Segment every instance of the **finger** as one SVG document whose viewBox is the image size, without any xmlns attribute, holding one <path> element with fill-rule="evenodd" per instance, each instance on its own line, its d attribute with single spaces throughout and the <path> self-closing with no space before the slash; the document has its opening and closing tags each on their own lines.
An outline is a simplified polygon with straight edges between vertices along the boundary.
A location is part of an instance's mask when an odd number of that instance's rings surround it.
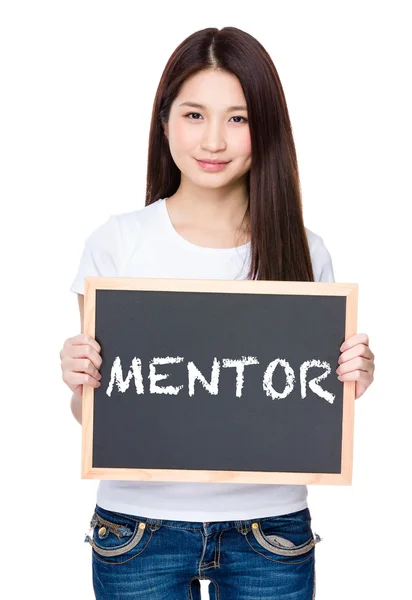
<svg viewBox="0 0 412 600">
<path fill-rule="evenodd" d="M 61 361 L 61 368 L 63 372 L 73 371 L 80 372 L 86 372 L 88 373 L 97 379 L 101 379 L 101 376 L 99 372 L 102 362 L 102 358 L 91 346 L 87 345 L 82 346 L 70 346 L 71 355 L 65 355 Z"/>
<path fill-rule="evenodd" d="M 86 373 L 81 373 L 69 371 L 63 375 L 63 381 L 67 384 L 72 386 L 75 385 L 88 385 L 94 387 L 99 387 L 101 384 L 101 382 L 96 380 L 95 378 Z"/>
<path fill-rule="evenodd" d="M 357 357 L 342 364 L 336 369 L 336 373 L 339 375 L 345 374 L 357 370 L 365 371 L 367 372 L 372 370 L 372 363 L 366 359 L 362 357 Z"/>
<path fill-rule="evenodd" d="M 94 348 L 89 345 L 76 345 L 71 347 L 71 353 L 68 358 L 74 359 L 81 358 L 86 358 L 90 360 L 96 368 L 96 369 L 100 369 L 102 362 L 102 357 Z"/>
<path fill-rule="evenodd" d="M 342 352 L 349 349 L 358 344 L 364 344 L 368 346 L 369 344 L 369 337 L 366 335 L 368 334 L 360 333 L 350 337 L 341 345 L 340 350 Z"/>
<path fill-rule="evenodd" d="M 67 344 L 76 345 L 87 345 L 87 344 L 93 347 L 97 352 L 101 352 L 101 348 L 98 343 L 93 337 L 86 334 L 79 334 L 75 336 L 66 340 L 65 345 Z"/>
<path fill-rule="evenodd" d="M 87 373 L 99 381 L 101 379 L 101 375 L 94 365 L 89 359 L 85 358 L 69 359 L 67 366 L 66 365 L 67 370 L 74 372 Z"/>
<path fill-rule="evenodd" d="M 358 344 L 350 349 L 344 352 L 339 356 L 338 363 L 340 364 L 347 361 L 352 359 L 358 356 L 362 356 L 365 358 L 372 360 L 375 357 L 369 347 L 362 344 Z"/>
<path fill-rule="evenodd" d="M 370 373 L 362 370 L 357 369 L 359 370 L 352 371 L 338 376 L 338 379 L 343 382 L 348 381 L 361 381 L 368 384 L 371 382 L 371 378 Z"/>
</svg>

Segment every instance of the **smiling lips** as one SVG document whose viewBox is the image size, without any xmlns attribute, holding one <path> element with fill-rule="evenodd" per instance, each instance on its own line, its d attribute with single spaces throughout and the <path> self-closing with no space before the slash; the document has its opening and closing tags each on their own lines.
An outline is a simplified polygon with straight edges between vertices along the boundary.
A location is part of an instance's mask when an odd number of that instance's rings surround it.
<svg viewBox="0 0 412 600">
<path fill-rule="evenodd" d="M 213 160 L 205 159 L 207 160 L 198 160 L 196 159 L 197 162 L 202 169 L 208 171 L 218 171 L 223 169 L 228 163 L 223 161 Z"/>
</svg>

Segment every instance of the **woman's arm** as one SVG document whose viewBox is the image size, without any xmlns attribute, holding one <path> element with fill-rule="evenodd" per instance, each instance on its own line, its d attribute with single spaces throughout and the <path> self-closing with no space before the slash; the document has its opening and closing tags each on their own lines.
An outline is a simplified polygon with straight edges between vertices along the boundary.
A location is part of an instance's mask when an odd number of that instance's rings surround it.
<svg viewBox="0 0 412 600">
<path fill-rule="evenodd" d="M 71 410 L 73 415 L 78 422 L 82 425 L 82 396 L 74 393 L 73 392 L 71 400 Z M 81 326 L 81 333 L 83 333 L 84 323 L 84 295 L 77 293 L 80 316 Z"/>
</svg>

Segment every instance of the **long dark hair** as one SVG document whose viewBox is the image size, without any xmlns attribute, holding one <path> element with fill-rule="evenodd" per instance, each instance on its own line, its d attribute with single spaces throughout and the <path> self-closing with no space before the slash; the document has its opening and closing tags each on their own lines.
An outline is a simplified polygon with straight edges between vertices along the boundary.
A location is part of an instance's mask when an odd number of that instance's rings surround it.
<svg viewBox="0 0 412 600">
<path fill-rule="evenodd" d="M 166 65 L 160 80 L 154 101 L 149 139 L 146 195 L 145 206 L 149 205 L 160 198 L 172 196 L 180 186 L 180 171 L 173 161 L 162 125 L 168 121 L 171 106 L 186 79 L 198 72 L 210 68 L 219 68 L 235 75 L 241 84 L 247 105 L 251 140 L 251 167 L 246 177 L 248 200 L 247 217 L 251 243 L 251 258 L 249 279 L 294 281 L 313 281 L 314 277 L 308 243 L 303 220 L 300 185 L 296 152 L 285 96 L 277 71 L 267 51 L 253 36 L 235 27 L 226 27 L 222 29 L 208 28 L 195 32 L 184 40 L 174 51 Z"/>
</svg>

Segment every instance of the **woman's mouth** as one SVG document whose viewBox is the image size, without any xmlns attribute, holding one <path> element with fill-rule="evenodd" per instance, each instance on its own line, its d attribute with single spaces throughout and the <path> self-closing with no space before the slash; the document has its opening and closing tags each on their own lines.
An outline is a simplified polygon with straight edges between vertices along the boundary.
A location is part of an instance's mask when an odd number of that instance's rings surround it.
<svg viewBox="0 0 412 600">
<path fill-rule="evenodd" d="M 208 171 L 219 171 L 221 170 L 229 164 L 228 162 L 208 162 L 202 161 L 195 159 L 198 164 L 203 170 Z"/>
</svg>

